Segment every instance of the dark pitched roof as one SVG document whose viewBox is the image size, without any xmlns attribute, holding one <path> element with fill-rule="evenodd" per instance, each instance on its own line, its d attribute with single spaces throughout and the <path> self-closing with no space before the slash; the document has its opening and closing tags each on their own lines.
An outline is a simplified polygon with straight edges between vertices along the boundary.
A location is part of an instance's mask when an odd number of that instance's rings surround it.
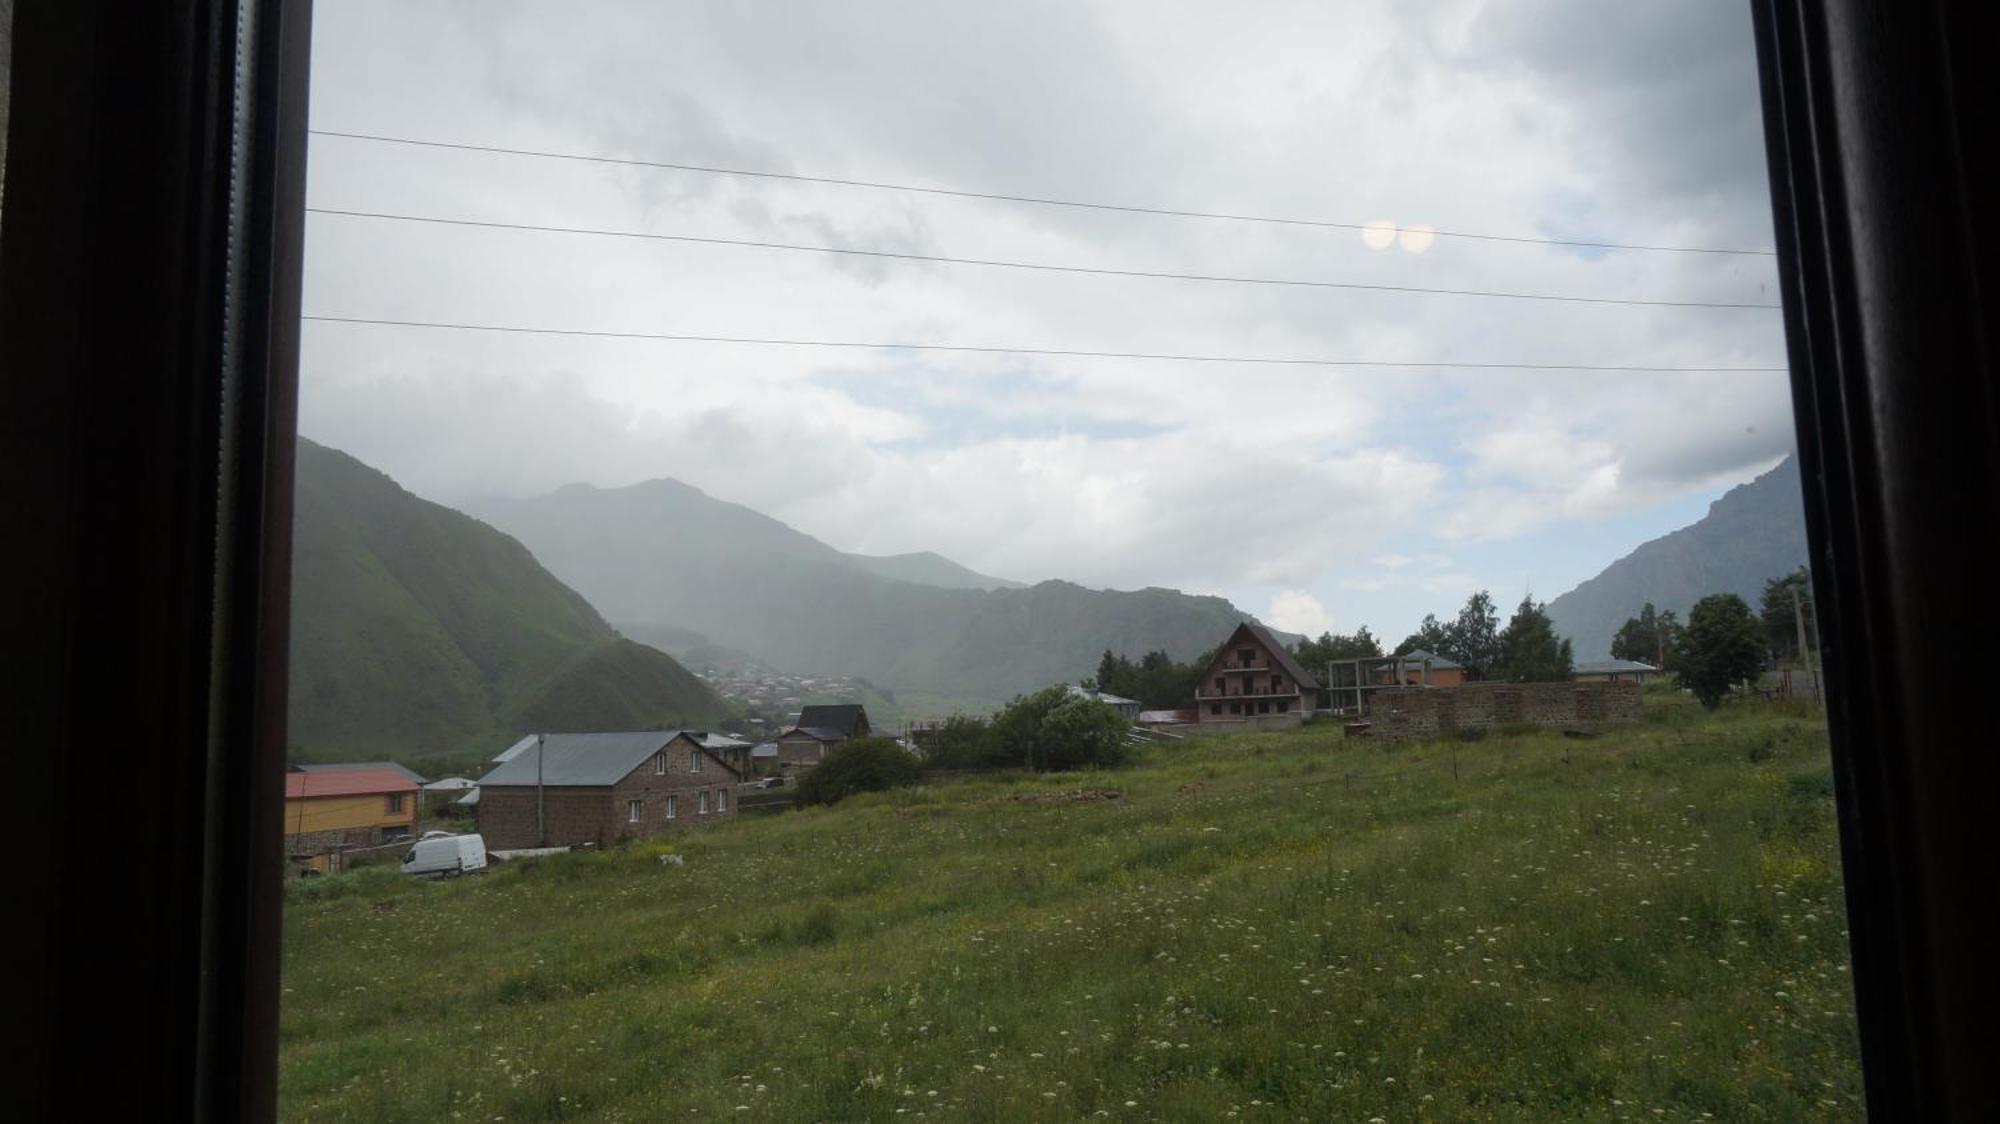
<svg viewBox="0 0 2000 1124">
<path fill-rule="evenodd" d="M 865 710 L 861 704 L 822 704 L 804 706 L 795 725 L 800 728 L 818 728 L 836 731 L 843 737 L 855 737 L 861 723 L 865 721 Z"/>
<path fill-rule="evenodd" d="M 538 756 L 540 760 L 540 783 L 546 787 L 573 786 L 607 786 L 617 783 L 671 742 L 684 736 L 699 746 L 704 735 L 698 731 L 669 730 L 615 733 L 544 734 L 539 755 L 532 746 L 502 763 L 480 780 L 479 785 L 534 785 L 538 783 Z"/>
<path fill-rule="evenodd" d="M 806 736 L 821 742 L 833 742 L 845 740 L 849 735 L 840 730 L 826 727 L 815 727 L 799 726 L 786 731 L 781 737 L 797 734 Z"/>
<path fill-rule="evenodd" d="M 1319 687 L 1316 677 L 1302 667 L 1297 661 L 1294 655 L 1263 626 L 1255 622 L 1245 621 L 1237 631 L 1248 631 L 1254 639 L 1266 648 L 1279 665 L 1303 690 L 1316 691 Z"/>
<path fill-rule="evenodd" d="M 393 762 L 380 761 L 361 763 L 310 764 L 293 767 L 295 771 L 307 773 L 322 773 L 385 770 L 397 772 L 412 783 L 423 784 L 426 779 L 404 766 Z"/>
<path fill-rule="evenodd" d="M 413 792 L 419 789 L 419 783 L 405 778 L 404 770 L 382 767 L 354 767 L 343 769 L 303 771 L 287 771 L 286 776 L 286 799 Z"/>
</svg>

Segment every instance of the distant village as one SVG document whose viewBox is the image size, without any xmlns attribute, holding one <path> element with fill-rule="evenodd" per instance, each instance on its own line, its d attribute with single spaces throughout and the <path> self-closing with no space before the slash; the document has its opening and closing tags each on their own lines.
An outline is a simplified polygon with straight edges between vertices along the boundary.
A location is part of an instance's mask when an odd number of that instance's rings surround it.
<svg viewBox="0 0 2000 1124">
<path fill-rule="evenodd" d="M 601 848 L 789 807 L 798 781 L 848 742 L 880 738 L 920 758 L 938 751 L 931 739 L 956 725 L 986 726 L 978 716 L 908 724 L 901 730 L 878 730 L 862 702 L 802 702 L 809 697 L 858 696 L 865 683 L 847 676 L 785 674 L 758 667 L 724 671 L 710 665 L 703 678 L 746 711 L 738 729 L 533 733 L 496 749 L 480 776 L 430 779 L 390 762 L 298 765 L 287 772 L 284 835 L 294 870 L 315 875 L 390 856 L 428 838 L 475 833 L 498 858 L 560 850 Z M 1397 740 L 1483 736 L 1487 731 L 1540 726 L 1582 737 L 1639 718 L 1643 683 L 1663 673 L 1659 663 L 1623 658 L 1572 664 L 1567 646 L 1541 630 L 1541 646 L 1557 645 L 1558 660 L 1544 673 L 1487 677 L 1460 661 L 1406 641 L 1400 654 L 1382 656 L 1370 636 L 1357 656 L 1330 637 L 1289 647 L 1259 623 L 1245 621 L 1195 664 L 1176 665 L 1160 652 L 1135 665 L 1106 651 L 1100 679 L 1164 673 L 1181 706 L 1151 708 L 1092 679 L 1050 687 L 1051 699 L 1084 699 L 1128 743 L 1172 741 L 1203 733 L 1292 729 L 1307 722 L 1326 723 L 1331 737 Z M 1667 652 L 1668 644 L 1653 636 L 1635 650 Z M 1757 668 L 1755 650 L 1745 654 L 1745 671 Z M 1494 652 L 1511 643 L 1503 631 Z M 1793 688 L 1788 670 L 1780 688 Z"/>
</svg>

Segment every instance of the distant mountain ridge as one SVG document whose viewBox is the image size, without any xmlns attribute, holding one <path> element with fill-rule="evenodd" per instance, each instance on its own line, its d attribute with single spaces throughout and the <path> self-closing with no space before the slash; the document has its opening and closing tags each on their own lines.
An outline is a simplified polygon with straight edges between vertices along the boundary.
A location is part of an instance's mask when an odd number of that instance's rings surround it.
<svg viewBox="0 0 2000 1124">
<path fill-rule="evenodd" d="M 1105 648 L 1134 654 L 1160 648 L 1185 661 L 1223 640 L 1247 615 L 1220 597 L 1192 596 L 1170 590 L 1100 591 L 1061 581 L 983 588 L 991 579 L 935 555 L 901 555 L 890 564 L 846 553 L 741 505 L 721 501 L 677 480 L 659 479 L 612 490 L 573 484 L 538 498 L 483 502 L 475 510 L 525 543 L 552 572 L 585 595 L 625 632 L 641 639 L 695 632 L 715 644 L 743 650 L 782 670 L 855 675 L 900 693 L 912 691 L 987 701 L 1091 674 Z"/>
<path fill-rule="evenodd" d="M 525 732 L 716 725 L 729 714 L 728 705 L 671 657 L 619 635 L 584 598 L 549 574 L 521 544 L 476 519 L 409 494 L 386 476 L 347 455 L 301 438 L 297 452 L 289 721 L 291 749 L 302 758 L 416 758 L 501 747 Z"/>
<path fill-rule="evenodd" d="M 1800 474 L 1795 457 L 1789 457 L 1773 469 L 1717 499 L 1697 523 L 1645 543 L 1595 576 L 1547 604 L 1556 632 L 1573 640 L 1577 660 L 1606 659 L 1615 631 L 1649 601 L 1659 610 L 1674 610 L 1684 620 L 1694 601 L 1711 593 L 1734 592 L 1756 606 L 1767 580 L 1793 571 L 1807 560 Z"/>
</svg>

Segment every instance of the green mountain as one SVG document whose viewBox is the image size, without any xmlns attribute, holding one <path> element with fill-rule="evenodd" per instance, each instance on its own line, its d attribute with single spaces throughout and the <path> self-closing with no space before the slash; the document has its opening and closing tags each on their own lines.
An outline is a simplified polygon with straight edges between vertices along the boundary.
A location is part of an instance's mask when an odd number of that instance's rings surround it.
<svg viewBox="0 0 2000 1124">
<path fill-rule="evenodd" d="M 1577 660 L 1605 659 L 1617 629 L 1649 601 L 1661 610 L 1674 610 L 1684 620 L 1693 602 L 1711 593 L 1735 592 L 1755 607 L 1767 580 L 1793 571 L 1807 560 L 1807 550 L 1800 477 L 1796 458 L 1788 458 L 1769 472 L 1722 495 L 1696 523 L 1644 544 L 1597 575 L 1548 603 L 1547 609 L 1557 632 L 1572 639 Z"/>
<path fill-rule="evenodd" d="M 1056 580 L 1022 588 L 964 588 L 967 577 L 992 581 L 936 556 L 901 556 L 896 569 L 934 581 L 901 580 L 775 520 L 664 478 L 615 490 L 572 485 L 540 498 L 483 503 L 480 514 L 526 543 L 549 570 L 583 593 L 628 635 L 685 645 L 689 630 L 717 645 L 747 651 L 779 670 L 859 676 L 896 692 L 984 702 L 1092 674 L 1104 649 L 1133 653 L 1159 648 L 1184 661 L 1222 641 L 1247 615 L 1220 597 L 1192 596 L 1170 590 L 1100 591 Z"/>
<path fill-rule="evenodd" d="M 520 735 L 539 730 L 596 730 L 719 723 L 728 705 L 669 656 L 619 635 L 582 597 L 552 576 L 516 541 L 471 517 L 413 496 L 383 474 L 344 454 L 301 438 L 297 458 L 289 722 L 292 751 L 302 759 L 401 759 L 502 748 Z"/>
</svg>

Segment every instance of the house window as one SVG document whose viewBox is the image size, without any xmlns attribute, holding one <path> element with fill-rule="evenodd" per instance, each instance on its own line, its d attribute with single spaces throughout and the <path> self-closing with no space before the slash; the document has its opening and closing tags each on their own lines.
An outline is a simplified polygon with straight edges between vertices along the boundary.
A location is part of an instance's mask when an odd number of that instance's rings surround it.
<svg viewBox="0 0 2000 1124">
<path fill-rule="evenodd" d="M 670 794 L 666 797 L 665 818 L 671 820 L 677 818 L 677 795 Z"/>
<path fill-rule="evenodd" d="M 1289 712 L 1290 700 L 1284 699 L 1278 701 L 1277 711 L 1282 714 Z"/>
<path fill-rule="evenodd" d="M 1216 677 L 1214 681 L 1214 685 L 1218 692 L 1223 692 L 1226 688 L 1226 681 L 1224 677 Z"/>
<path fill-rule="evenodd" d="M 627 802 L 628 818 L 629 823 L 640 823 L 643 812 L 643 800 L 634 799 Z"/>
<path fill-rule="evenodd" d="M 404 793 L 391 793 L 385 795 L 385 814 L 394 815 L 402 813 L 404 808 Z"/>
<path fill-rule="evenodd" d="M 1213 715 L 1220 715 L 1222 707 L 1220 703 L 1213 703 L 1209 712 Z"/>
<path fill-rule="evenodd" d="M 702 753 L 698 750 L 691 750 L 689 755 L 690 759 L 690 766 L 689 771 L 692 773 L 700 773 L 702 770 Z"/>
<path fill-rule="evenodd" d="M 1273 693 L 1280 693 L 1283 689 L 1284 681 L 1282 676 L 1274 675 L 1271 681 L 1271 688 Z"/>
<path fill-rule="evenodd" d="M 386 844 L 408 839 L 411 833 L 409 828 L 405 826 L 393 826 L 380 828 L 380 842 Z"/>
<path fill-rule="evenodd" d="M 717 790 L 716 797 L 716 809 L 718 813 L 726 813 L 728 810 L 728 799 L 729 795 L 727 789 Z"/>
<path fill-rule="evenodd" d="M 709 812 L 709 790 L 701 790 L 698 794 L 698 814 L 706 814 Z"/>
<path fill-rule="evenodd" d="M 1257 703 L 1257 711 L 1261 714 L 1268 714 L 1270 711 L 1270 704 L 1267 700 Z"/>
<path fill-rule="evenodd" d="M 1242 714 L 1242 703 L 1230 703 L 1230 714 Z"/>
<path fill-rule="evenodd" d="M 664 752 L 655 755 L 653 762 L 654 766 L 654 773 L 657 775 L 664 775 L 668 770 L 668 755 Z"/>
<path fill-rule="evenodd" d="M 1252 665 L 1255 661 L 1256 653 L 1254 649 L 1240 649 L 1238 655 L 1240 664 L 1246 667 Z"/>
</svg>

